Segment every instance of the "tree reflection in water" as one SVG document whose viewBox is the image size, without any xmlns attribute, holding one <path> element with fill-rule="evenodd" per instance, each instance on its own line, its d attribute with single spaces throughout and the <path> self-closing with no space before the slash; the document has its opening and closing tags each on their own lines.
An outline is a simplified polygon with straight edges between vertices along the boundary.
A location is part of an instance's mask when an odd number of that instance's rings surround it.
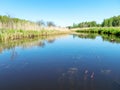
<svg viewBox="0 0 120 90">
<path fill-rule="evenodd" d="M 101 36 L 103 40 L 103 41 L 107 41 L 113 43 L 118 43 L 119 45 L 120 41 L 120 36 L 111 35 L 103 34 L 99 35 L 101 34 L 94 34 L 90 33 L 92 34 L 88 33 L 89 34 L 85 33 L 77 33 L 79 34 L 75 34 L 73 35 L 74 39 L 76 37 L 87 39 L 96 39 L 97 36 Z"/>
</svg>

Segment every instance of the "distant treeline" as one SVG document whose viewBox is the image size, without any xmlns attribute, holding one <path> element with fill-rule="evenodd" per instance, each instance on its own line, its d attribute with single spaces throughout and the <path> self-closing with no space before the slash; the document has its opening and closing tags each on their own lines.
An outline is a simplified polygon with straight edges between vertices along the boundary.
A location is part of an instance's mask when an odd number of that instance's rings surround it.
<svg viewBox="0 0 120 90">
<path fill-rule="evenodd" d="M 119 16 L 115 16 L 107 19 L 104 19 L 103 24 L 102 22 L 101 26 L 106 27 L 119 27 L 120 25 L 120 14 Z"/>
<path fill-rule="evenodd" d="M 0 14 L 0 29 L 7 29 L 22 30 L 41 30 L 42 26 L 51 27 L 49 26 L 54 26 L 56 25 L 52 22 L 45 22 L 41 20 L 36 22 L 28 21 L 30 20 L 25 20 L 17 18 L 13 18 L 8 15 L 1 16 Z"/>
<path fill-rule="evenodd" d="M 118 16 L 116 16 L 106 19 L 105 18 L 101 24 L 97 24 L 97 22 L 96 21 L 86 22 L 82 22 L 78 24 L 73 24 L 73 26 L 68 26 L 68 28 L 81 28 L 94 27 L 119 27 L 120 25 L 120 15 Z"/>
</svg>

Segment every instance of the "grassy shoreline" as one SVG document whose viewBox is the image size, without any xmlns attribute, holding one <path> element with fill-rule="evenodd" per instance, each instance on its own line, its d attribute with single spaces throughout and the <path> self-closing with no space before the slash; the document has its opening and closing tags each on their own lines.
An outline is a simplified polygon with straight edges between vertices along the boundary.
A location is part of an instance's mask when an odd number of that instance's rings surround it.
<svg viewBox="0 0 120 90">
<path fill-rule="evenodd" d="M 68 34 L 72 33 L 72 34 L 76 32 L 77 33 L 91 33 L 102 34 L 100 35 L 104 34 L 113 35 L 120 36 L 120 27 L 101 27 L 97 28 L 99 27 L 95 27 L 93 28 L 79 28 L 72 30 L 74 29 L 70 30 L 38 30 L 40 31 L 36 30 L 12 30 L 4 29 L 0 29 L 0 41 L 15 40 L 27 38 L 31 38 L 45 36 L 57 35 L 64 34 Z"/>
<path fill-rule="evenodd" d="M 43 36 L 55 35 L 69 33 L 69 31 L 65 31 L 55 30 L 38 30 L 40 31 L 32 30 L 11 30 L 1 29 L 0 32 L 0 41 L 13 40 L 27 38 L 31 38 Z"/>
<path fill-rule="evenodd" d="M 105 28 L 101 27 L 96 27 L 98 28 L 91 28 L 83 29 L 75 30 L 75 32 L 76 32 L 80 33 L 78 32 L 83 33 L 92 33 L 105 34 L 113 35 L 120 36 L 120 27 L 103 27 Z"/>
</svg>

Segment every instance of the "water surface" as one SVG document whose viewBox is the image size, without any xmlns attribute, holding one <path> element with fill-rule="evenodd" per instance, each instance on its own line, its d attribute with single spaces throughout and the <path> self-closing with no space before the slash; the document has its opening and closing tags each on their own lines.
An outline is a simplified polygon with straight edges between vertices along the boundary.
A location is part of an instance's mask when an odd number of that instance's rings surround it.
<svg viewBox="0 0 120 90">
<path fill-rule="evenodd" d="M 0 90 L 120 90 L 120 49 L 119 38 L 116 39 L 115 37 L 107 36 L 98 36 L 94 35 L 90 36 L 78 35 L 66 35 L 66 36 L 47 38 L 47 37 L 40 39 L 26 41 L 26 40 L 21 41 L 3 42 L 0 43 Z M 111 39 L 107 37 L 115 38 Z"/>
</svg>

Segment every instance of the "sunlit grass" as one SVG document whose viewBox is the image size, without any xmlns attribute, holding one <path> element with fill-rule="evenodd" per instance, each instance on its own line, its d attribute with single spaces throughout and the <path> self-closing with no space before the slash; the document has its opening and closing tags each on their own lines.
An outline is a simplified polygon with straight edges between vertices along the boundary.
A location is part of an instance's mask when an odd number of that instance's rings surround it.
<svg viewBox="0 0 120 90">
<path fill-rule="evenodd" d="M 120 27 L 105 27 L 103 28 L 92 28 L 80 30 L 75 31 L 78 32 L 88 33 L 92 33 L 105 34 L 109 34 L 116 35 L 120 35 Z"/>
<path fill-rule="evenodd" d="M 65 31 L 53 30 L 42 30 L 38 31 L 34 30 L 11 30 L 1 29 L 0 32 L 0 40 L 2 41 L 6 40 L 4 41 L 9 40 L 19 39 L 26 38 L 31 38 L 43 36 L 54 35 L 58 34 L 69 33 Z"/>
</svg>

